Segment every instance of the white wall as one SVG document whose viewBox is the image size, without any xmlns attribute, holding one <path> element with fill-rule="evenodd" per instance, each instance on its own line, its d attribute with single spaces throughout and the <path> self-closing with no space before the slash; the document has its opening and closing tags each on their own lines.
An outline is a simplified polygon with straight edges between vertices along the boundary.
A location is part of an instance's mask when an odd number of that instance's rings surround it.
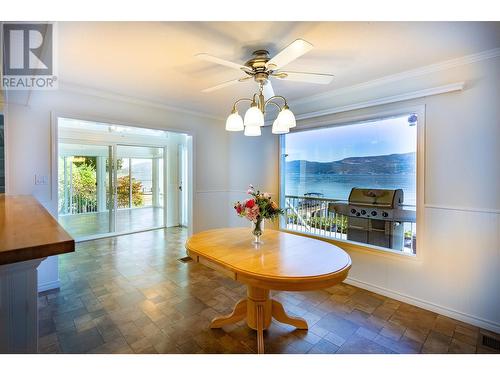
<svg viewBox="0 0 500 375">
<path fill-rule="evenodd" d="M 370 100 L 374 98 L 461 81 L 466 81 L 465 91 L 412 100 L 404 105 L 426 105 L 425 238 L 419 238 L 420 261 L 411 261 L 360 250 L 349 251 L 353 261 L 349 282 L 500 332 L 500 237 L 500 183 L 500 162 L 499 59 L 493 58 L 405 80 L 353 91 L 296 107 L 300 113 Z M 193 221 L 194 231 L 229 225 L 249 225 L 233 214 L 231 201 L 244 198 L 247 185 L 251 183 L 276 195 L 279 191 L 278 138 L 265 129 L 263 137 L 251 138 L 225 132 L 223 122 L 149 106 L 71 92 L 42 92 L 32 96 L 29 107 L 9 103 L 6 113 L 8 173 L 7 187 L 9 193 L 34 194 L 54 213 L 57 206 L 56 198 L 50 196 L 50 186 L 33 186 L 34 173 L 51 176 L 50 130 L 51 110 L 69 116 L 99 118 L 113 122 L 163 129 L 178 129 L 194 134 L 194 182 Z M 377 112 L 398 104 L 331 115 L 332 120 Z M 41 271 L 40 280 L 50 280 L 57 272 L 56 263 Z M 221 209 L 222 202 L 227 202 L 227 210 Z"/>
<path fill-rule="evenodd" d="M 51 126 L 52 112 L 69 117 L 86 118 L 131 125 L 185 132 L 193 135 L 194 178 L 193 217 L 193 228 L 194 232 L 213 227 L 227 225 L 227 214 L 218 208 L 219 202 L 227 200 L 227 170 L 226 165 L 228 136 L 224 129 L 223 120 L 216 120 L 191 114 L 179 112 L 131 101 L 123 101 L 113 98 L 96 96 L 93 92 L 89 94 L 61 90 L 52 92 L 33 92 L 28 106 L 10 101 L 6 107 L 6 117 L 7 193 L 12 194 L 34 194 L 55 217 L 57 210 L 57 197 L 51 195 L 51 185 L 34 185 L 34 174 L 49 176 L 51 182 Z M 58 286 L 57 257 L 42 263 L 39 269 L 39 285 Z M 175 146 L 172 156 L 176 158 L 177 150 Z"/>
<path fill-rule="evenodd" d="M 343 95 L 297 107 L 303 112 L 308 108 L 315 111 L 328 108 L 371 100 L 404 92 L 464 81 L 466 86 L 463 91 L 427 97 L 395 104 L 342 113 L 298 122 L 312 124 L 328 119 L 335 121 L 379 112 L 404 106 L 425 105 L 426 110 L 425 163 L 425 207 L 424 211 L 425 237 L 419 239 L 418 250 L 421 256 L 419 260 L 408 260 L 400 256 L 382 256 L 376 252 L 364 250 L 349 250 L 353 263 L 348 282 L 490 329 L 500 332 L 500 112 L 499 108 L 500 88 L 500 58 L 497 57 L 369 89 L 345 91 Z M 278 137 L 267 134 L 259 138 L 247 139 L 241 136 L 232 136 L 229 148 L 231 157 L 229 182 L 232 189 L 244 189 L 247 183 L 259 184 L 271 192 L 279 192 Z M 231 219 L 229 224 L 238 225 L 237 220 Z"/>
<path fill-rule="evenodd" d="M 228 218 L 230 226 L 251 226 L 246 219 L 238 217 L 235 212 L 232 204 L 237 201 L 248 198 L 246 192 L 250 184 L 262 191 L 270 192 L 278 202 L 279 196 L 278 151 L 277 136 L 272 134 L 269 126 L 262 129 L 262 136 L 258 137 L 246 137 L 240 132 L 230 133 L 229 152 L 230 157 L 228 169 L 229 177 L 229 191 Z M 267 222 L 266 225 L 272 225 Z"/>
</svg>

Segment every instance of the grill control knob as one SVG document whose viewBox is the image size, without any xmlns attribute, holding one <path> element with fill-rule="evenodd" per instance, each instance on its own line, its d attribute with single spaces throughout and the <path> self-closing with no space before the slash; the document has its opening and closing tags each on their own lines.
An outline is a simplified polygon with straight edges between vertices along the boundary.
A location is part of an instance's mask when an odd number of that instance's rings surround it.
<svg viewBox="0 0 500 375">
<path fill-rule="evenodd" d="M 383 212 L 382 215 L 383 217 L 387 217 L 390 215 L 386 212 Z"/>
<path fill-rule="evenodd" d="M 353 214 L 357 213 L 355 212 L 357 211 L 353 208 L 349 211 Z"/>
<path fill-rule="evenodd" d="M 356 216 L 360 216 L 360 213 L 358 212 L 356 212 Z"/>
<path fill-rule="evenodd" d="M 372 211 L 371 214 L 373 216 L 377 216 L 377 211 Z"/>
<path fill-rule="evenodd" d="M 363 210 L 361 210 L 361 214 L 364 215 L 366 214 L 366 212 L 363 208 Z"/>
</svg>

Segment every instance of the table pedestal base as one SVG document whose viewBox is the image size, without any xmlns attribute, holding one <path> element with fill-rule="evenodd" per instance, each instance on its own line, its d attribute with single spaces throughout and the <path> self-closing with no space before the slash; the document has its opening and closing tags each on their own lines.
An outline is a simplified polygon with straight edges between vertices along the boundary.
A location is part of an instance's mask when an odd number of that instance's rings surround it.
<svg viewBox="0 0 500 375">
<path fill-rule="evenodd" d="M 275 300 L 269 298 L 269 290 L 251 286 L 247 286 L 247 298 L 239 301 L 235 306 L 232 312 L 228 315 L 220 317 L 214 318 L 210 324 L 210 328 L 220 328 L 225 325 L 232 324 L 246 319 L 248 326 L 257 331 L 257 347 L 259 355 L 264 353 L 264 344 L 263 331 L 269 327 L 273 318 L 280 322 L 294 326 L 299 329 L 308 329 L 307 323 L 303 318 L 290 316 L 286 313 L 282 304 Z"/>
</svg>

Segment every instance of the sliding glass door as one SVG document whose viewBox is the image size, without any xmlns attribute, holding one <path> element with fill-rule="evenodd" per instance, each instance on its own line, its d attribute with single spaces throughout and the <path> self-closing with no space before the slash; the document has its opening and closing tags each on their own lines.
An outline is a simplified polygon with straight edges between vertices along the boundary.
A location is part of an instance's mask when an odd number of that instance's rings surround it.
<svg viewBox="0 0 500 375">
<path fill-rule="evenodd" d="M 59 143 L 58 178 L 59 201 L 58 207 L 59 221 L 68 232 L 78 240 L 99 237 L 112 233 L 126 233 L 163 227 L 165 222 L 164 217 L 165 198 L 164 147 L 156 147 L 120 145 L 102 145 L 71 143 Z"/>
<path fill-rule="evenodd" d="M 116 232 L 129 232 L 160 227 L 164 227 L 164 189 L 163 170 L 164 166 L 163 159 L 164 149 L 159 147 L 152 147 L 117 145 L 116 150 L 116 199 L 117 203 L 116 222 Z"/>
<path fill-rule="evenodd" d="M 59 222 L 77 241 L 160 228 L 178 226 L 189 226 L 191 218 L 191 205 L 189 201 L 192 191 L 190 177 L 192 173 L 191 139 L 189 135 L 161 130 L 59 117 L 57 118 Z"/>
<path fill-rule="evenodd" d="M 107 234 L 113 231 L 114 221 L 114 206 L 112 198 L 112 175 L 110 167 L 110 160 L 112 160 L 112 146 L 68 143 L 59 143 L 58 178 L 58 207 L 59 221 L 68 232 L 75 238 L 84 238 L 90 236 Z"/>
</svg>

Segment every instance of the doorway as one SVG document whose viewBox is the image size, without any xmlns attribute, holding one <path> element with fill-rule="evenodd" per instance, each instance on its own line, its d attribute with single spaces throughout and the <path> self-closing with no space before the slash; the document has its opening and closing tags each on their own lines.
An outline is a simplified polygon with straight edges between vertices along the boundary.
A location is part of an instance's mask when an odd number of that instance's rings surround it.
<svg viewBox="0 0 500 375">
<path fill-rule="evenodd" d="M 58 219 L 62 226 L 77 240 L 84 240 L 180 225 L 188 225 L 188 212 L 182 214 L 182 198 L 167 181 L 170 174 L 181 176 L 188 192 L 188 175 L 180 168 L 187 168 L 177 151 L 183 147 L 187 152 L 188 135 L 179 133 L 64 118 L 58 118 Z M 176 204 L 167 205 L 167 197 Z M 167 209 L 173 211 L 167 216 Z"/>
</svg>

